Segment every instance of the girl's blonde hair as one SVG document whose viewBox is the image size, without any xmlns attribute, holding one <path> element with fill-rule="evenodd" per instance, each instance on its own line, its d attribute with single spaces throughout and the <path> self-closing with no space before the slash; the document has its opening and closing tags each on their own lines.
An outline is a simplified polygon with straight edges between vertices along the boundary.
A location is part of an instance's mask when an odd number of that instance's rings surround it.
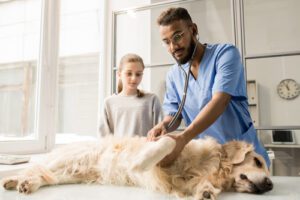
<svg viewBox="0 0 300 200">
<path fill-rule="evenodd" d="M 141 64 L 144 70 L 144 68 L 145 68 L 143 60 L 139 55 L 131 53 L 125 55 L 121 58 L 120 63 L 118 69 L 119 73 L 120 72 L 124 69 L 122 69 L 125 63 L 134 63 L 136 62 Z M 118 80 L 118 85 L 117 90 L 119 94 L 123 89 L 123 85 L 121 79 Z M 144 92 L 143 92 L 138 89 L 137 90 L 137 97 L 143 97 L 145 95 Z"/>
</svg>

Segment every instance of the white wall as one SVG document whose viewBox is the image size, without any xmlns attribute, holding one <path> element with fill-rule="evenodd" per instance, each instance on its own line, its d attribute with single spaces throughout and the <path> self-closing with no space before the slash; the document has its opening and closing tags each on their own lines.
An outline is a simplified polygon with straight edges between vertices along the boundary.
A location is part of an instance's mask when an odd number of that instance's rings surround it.
<svg viewBox="0 0 300 200">
<path fill-rule="evenodd" d="M 300 50 L 300 21 L 299 23 L 300 17 L 299 11 L 300 7 L 300 0 L 262 0 L 245 0 L 245 13 L 246 49 L 246 53 L 249 55 L 264 53 L 268 53 L 285 52 Z"/>
<path fill-rule="evenodd" d="M 285 100 L 279 97 L 277 93 L 277 87 L 281 80 L 286 79 L 293 79 L 300 84 L 300 25 L 299 21 L 300 17 L 299 11 L 300 5 L 300 1 L 296 0 L 288 0 L 284 1 L 278 0 L 246 0 L 244 5 L 245 17 L 245 43 L 246 59 L 247 79 L 255 80 L 258 85 L 259 121 L 260 126 L 300 126 L 300 97 L 292 100 Z M 262 134 L 262 138 L 265 143 L 271 143 L 271 131 L 265 131 L 269 134 Z M 300 144 L 300 130 L 293 130 L 295 133 L 296 143 Z M 290 52 L 298 52 L 298 55 L 283 55 Z M 259 58 L 254 56 L 277 55 L 276 57 L 269 56 Z"/>
<path fill-rule="evenodd" d="M 255 80 L 258 84 L 258 101 L 260 105 L 260 126 L 283 126 L 300 125 L 300 97 L 292 100 L 287 100 L 280 98 L 277 92 L 277 87 L 280 81 L 286 78 L 291 78 L 297 80 L 299 83 L 300 70 L 299 66 L 300 60 L 300 56 L 288 56 L 284 57 L 265 58 L 257 59 L 253 59 L 247 60 L 247 75 L 248 79 Z"/>
<path fill-rule="evenodd" d="M 116 49 L 116 60 L 118 64 L 122 56 L 128 53 L 135 53 L 139 55 L 143 58 L 145 66 L 151 62 L 150 58 L 151 40 L 150 36 L 151 32 L 151 28 L 150 24 L 151 20 L 150 15 L 151 14 L 149 10 L 143 10 L 145 11 L 140 11 L 138 15 L 136 15 L 136 12 L 129 12 L 125 14 L 119 15 L 117 16 L 116 37 L 117 44 Z"/>
</svg>

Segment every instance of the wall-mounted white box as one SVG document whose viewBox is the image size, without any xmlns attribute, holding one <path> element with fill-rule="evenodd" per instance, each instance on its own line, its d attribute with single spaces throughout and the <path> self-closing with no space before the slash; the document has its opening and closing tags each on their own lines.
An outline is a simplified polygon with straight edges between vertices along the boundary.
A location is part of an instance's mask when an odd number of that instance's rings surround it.
<svg viewBox="0 0 300 200">
<path fill-rule="evenodd" d="M 247 93 L 248 97 L 249 109 L 250 114 L 253 121 L 254 126 L 258 126 L 259 124 L 259 112 L 258 95 L 258 85 L 256 81 L 254 80 L 247 80 Z"/>
<path fill-rule="evenodd" d="M 248 99 L 249 105 L 255 105 L 257 104 L 258 96 L 257 98 L 258 93 L 257 89 L 258 90 L 256 81 L 254 80 L 248 80 L 247 83 L 247 87 Z"/>
</svg>

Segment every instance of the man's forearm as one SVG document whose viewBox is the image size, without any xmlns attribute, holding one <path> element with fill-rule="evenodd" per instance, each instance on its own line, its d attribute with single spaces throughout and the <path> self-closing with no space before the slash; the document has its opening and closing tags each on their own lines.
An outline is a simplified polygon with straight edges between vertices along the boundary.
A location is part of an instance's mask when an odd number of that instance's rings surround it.
<svg viewBox="0 0 300 200">
<path fill-rule="evenodd" d="M 177 119 L 175 123 L 171 128 L 167 130 L 167 132 L 171 132 L 176 130 L 179 126 L 181 122 L 181 119 Z M 172 121 L 173 117 L 168 115 L 169 116 L 166 116 L 163 120 L 163 124 L 166 129 L 168 125 L 171 121 Z"/>
</svg>

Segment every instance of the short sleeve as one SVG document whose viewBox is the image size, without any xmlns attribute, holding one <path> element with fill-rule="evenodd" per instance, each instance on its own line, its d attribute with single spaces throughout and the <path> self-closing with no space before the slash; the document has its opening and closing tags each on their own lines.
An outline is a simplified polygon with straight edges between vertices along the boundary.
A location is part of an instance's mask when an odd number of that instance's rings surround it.
<svg viewBox="0 0 300 200">
<path fill-rule="evenodd" d="M 216 66 L 216 74 L 212 91 L 214 93 L 219 92 L 223 92 L 227 93 L 231 95 L 233 99 L 239 100 L 243 100 L 247 99 L 245 79 L 244 74 L 244 70 L 238 49 L 232 45 L 224 45 L 217 55 Z"/>
<path fill-rule="evenodd" d="M 177 111 L 179 106 L 178 105 L 178 100 L 176 92 L 177 91 L 175 87 L 174 83 L 172 79 L 172 71 L 168 72 L 166 80 L 166 91 L 164 99 L 163 108 L 165 116 L 166 115 L 173 116 L 175 115 Z"/>
</svg>

